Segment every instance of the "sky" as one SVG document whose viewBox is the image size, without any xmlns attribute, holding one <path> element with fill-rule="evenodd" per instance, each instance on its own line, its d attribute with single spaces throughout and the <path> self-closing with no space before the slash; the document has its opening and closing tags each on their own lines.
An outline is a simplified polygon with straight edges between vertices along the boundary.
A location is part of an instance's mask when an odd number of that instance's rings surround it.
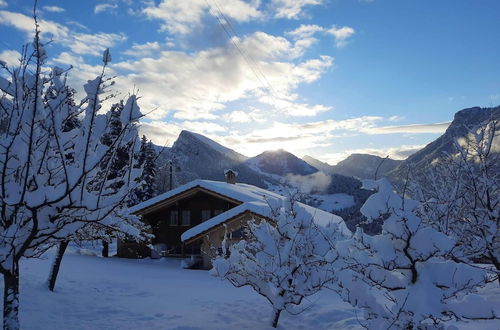
<svg viewBox="0 0 500 330">
<path fill-rule="evenodd" d="M 158 0 L 154 1 L 110 0 L 62 1 L 38 0 L 37 12 L 48 55 L 47 65 L 70 69 L 70 82 L 82 97 L 84 83 L 101 72 L 103 50 L 109 47 L 113 60 L 106 71 L 108 76 L 115 76 L 117 99 L 136 91 L 141 97 L 139 103 L 144 114 L 140 130 L 158 145 L 171 145 L 183 129 L 202 134 L 247 156 L 254 156 L 266 150 L 285 149 L 300 157 L 307 155 L 334 164 L 352 153 L 368 153 L 402 159 L 426 145 L 444 132 L 458 110 L 475 106 L 489 107 L 500 105 L 500 25 L 498 19 L 500 0 L 249 0 Z M 29 0 L 0 0 L 0 59 L 11 66 L 17 63 L 24 44 L 29 43 L 33 36 L 33 2 Z"/>
</svg>

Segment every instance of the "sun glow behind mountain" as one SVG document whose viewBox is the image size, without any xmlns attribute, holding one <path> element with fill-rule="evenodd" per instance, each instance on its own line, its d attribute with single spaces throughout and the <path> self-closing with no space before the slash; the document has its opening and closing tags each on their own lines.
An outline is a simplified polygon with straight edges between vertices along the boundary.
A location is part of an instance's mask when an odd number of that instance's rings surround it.
<svg viewBox="0 0 500 330">
<path fill-rule="evenodd" d="M 498 52 L 500 46 L 491 32 L 497 30 L 495 13 L 500 11 L 499 1 L 489 1 L 484 5 L 469 1 L 316 1 L 205 1 L 165 0 L 144 3 L 140 2 L 111 0 L 94 3 L 85 1 L 60 3 L 51 7 L 40 1 L 38 12 L 43 41 L 53 40 L 46 48 L 51 58 L 48 66 L 71 67 L 70 82 L 77 87 L 100 73 L 102 49 L 110 48 L 113 60 L 108 69 L 108 74 L 115 77 L 122 98 L 128 91 L 139 89 L 142 111 L 148 114 L 140 130 L 159 145 L 172 144 L 182 129 L 198 132 L 250 156 L 272 149 L 284 148 L 300 156 L 306 154 L 334 163 L 352 152 L 366 152 L 400 158 L 428 143 L 443 133 L 457 110 L 475 105 L 490 106 L 500 103 Z M 21 1 L 1 0 L 0 5 L 0 59 L 14 66 L 20 54 L 19 40 L 30 42 L 33 32 L 30 6 Z M 463 24 L 463 17 L 467 17 L 468 24 Z"/>
</svg>

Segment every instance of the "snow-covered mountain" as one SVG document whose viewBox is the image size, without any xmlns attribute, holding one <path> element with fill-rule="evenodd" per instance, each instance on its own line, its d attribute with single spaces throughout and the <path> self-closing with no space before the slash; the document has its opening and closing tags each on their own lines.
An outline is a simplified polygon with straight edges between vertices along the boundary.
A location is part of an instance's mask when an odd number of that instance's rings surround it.
<svg viewBox="0 0 500 330">
<path fill-rule="evenodd" d="M 161 192 L 169 189 L 170 182 L 169 175 L 169 162 L 173 161 L 173 187 L 180 185 L 195 179 L 208 179 L 224 181 L 224 170 L 230 168 L 238 172 L 237 182 L 252 184 L 284 195 L 290 187 L 298 188 L 302 193 L 300 197 L 301 201 L 307 204 L 318 207 L 326 211 L 342 215 L 351 229 L 360 221 L 359 208 L 371 193 L 361 189 L 361 182 L 354 178 L 344 176 L 337 174 L 325 174 L 294 155 L 283 150 L 265 152 L 253 158 L 248 158 L 202 135 L 183 130 L 171 148 L 163 148 L 158 160 L 158 181 Z"/>
<path fill-rule="evenodd" d="M 350 156 L 333 167 L 333 173 L 349 176 L 357 177 L 363 179 L 373 179 L 378 166 L 380 165 L 377 174 L 377 178 L 384 176 L 389 172 L 397 167 L 401 162 L 401 161 L 388 158 L 386 159 L 378 156 L 367 154 L 351 154 Z"/>
<path fill-rule="evenodd" d="M 266 151 L 254 157 L 247 160 L 246 164 L 257 171 L 282 176 L 286 176 L 287 174 L 304 175 L 312 174 L 319 171 L 318 169 L 308 164 L 308 163 L 289 152 L 281 149 L 274 151 Z"/>
<path fill-rule="evenodd" d="M 384 176 L 389 172 L 397 167 L 401 161 L 388 158 L 384 160 L 384 159 L 378 156 L 367 154 L 351 154 L 350 156 L 340 162 L 336 165 L 331 165 L 325 162 L 323 162 L 310 156 L 304 156 L 302 159 L 312 166 L 327 174 L 338 174 L 350 177 L 355 177 L 363 179 L 373 179 L 377 168 L 381 164 L 377 174 L 378 177 Z"/>
<path fill-rule="evenodd" d="M 331 165 L 325 162 L 323 162 L 319 160 L 308 155 L 305 155 L 305 156 L 301 158 L 310 165 L 314 167 L 322 172 L 326 174 L 330 174 L 333 173 L 334 166 Z"/>
<path fill-rule="evenodd" d="M 245 156 L 212 140 L 200 134 L 191 132 L 189 131 L 183 130 L 174 144 L 173 147 L 174 150 L 189 150 L 193 151 L 210 150 L 211 153 L 214 152 L 221 155 L 225 158 L 233 160 L 235 162 L 240 163 L 246 160 L 248 157 Z"/>
<path fill-rule="evenodd" d="M 169 182 L 167 171 L 168 163 L 171 159 L 174 165 L 173 178 L 174 186 L 180 185 L 199 178 L 224 181 L 224 170 L 232 168 L 238 172 L 238 181 L 252 184 L 261 187 L 267 187 L 262 175 L 248 167 L 245 163 L 246 157 L 202 135 L 187 131 L 182 131 L 172 147 L 162 154 L 159 160 L 160 174 L 159 176 L 160 186 L 162 181 L 168 186 Z"/>
<path fill-rule="evenodd" d="M 500 122 L 500 106 L 492 108 L 484 108 L 476 107 L 464 109 L 456 113 L 452 122 L 443 135 L 442 135 L 419 151 L 412 155 L 402 162 L 392 171 L 388 175 L 391 180 L 396 183 L 401 182 L 405 178 L 409 168 L 413 173 L 426 171 L 430 169 L 434 160 L 441 157 L 445 153 L 453 152 L 454 148 L 454 144 L 457 139 L 464 136 L 468 133 L 468 129 L 476 128 L 483 124 L 490 119 L 495 119 Z"/>
</svg>

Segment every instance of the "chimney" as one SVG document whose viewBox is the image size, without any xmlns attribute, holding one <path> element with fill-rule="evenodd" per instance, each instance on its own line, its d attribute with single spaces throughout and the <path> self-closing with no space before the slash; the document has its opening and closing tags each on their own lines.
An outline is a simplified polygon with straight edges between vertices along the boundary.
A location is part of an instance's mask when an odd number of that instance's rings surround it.
<svg viewBox="0 0 500 330">
<path fill-rule="evenodd" d="M 238 174 L 237 172 L 230 169 L 229 170 L 225 170 L 224 173 L 226 178 L 226 182 L 229 184 L 235 184 L 236 182 L 236 178 Z"/>
</svg>

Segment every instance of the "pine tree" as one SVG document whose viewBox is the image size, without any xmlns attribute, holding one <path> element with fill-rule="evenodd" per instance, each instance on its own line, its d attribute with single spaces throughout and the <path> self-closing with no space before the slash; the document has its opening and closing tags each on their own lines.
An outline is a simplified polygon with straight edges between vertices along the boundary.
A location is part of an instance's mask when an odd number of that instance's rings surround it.
<svg viewBox="0 0 500 330">
<path fill-rule="evenodd" d="M 157 157 L 157 154 L 151 141 L 148 141 L 144 134 L 141 140 L 141 145 L 139 153 L 137 156 L 137 166 L 142 166 L 142 174 L 138 179 L 137 186 L 131 195 L 130 205 L 134 205 L 143 201 L 150 199 L 156 195 L 157 191 L 155 183 L 156 179 L 156 166 L 155 161 Z"/>
<path fill-rule="evenodd" d="M 101 143 L 107 146 L 111 146 L 113 142 L 118 138 L 122 129 L 122 124 L 120 120 L 120 115 L 122 110 L 124 106 L 122 99 L 119 103 L 113 104 L 111 108 L 109 113 L 108 124 L 108 128 L 106 132 L 101 139 Z"/>
</svg>

